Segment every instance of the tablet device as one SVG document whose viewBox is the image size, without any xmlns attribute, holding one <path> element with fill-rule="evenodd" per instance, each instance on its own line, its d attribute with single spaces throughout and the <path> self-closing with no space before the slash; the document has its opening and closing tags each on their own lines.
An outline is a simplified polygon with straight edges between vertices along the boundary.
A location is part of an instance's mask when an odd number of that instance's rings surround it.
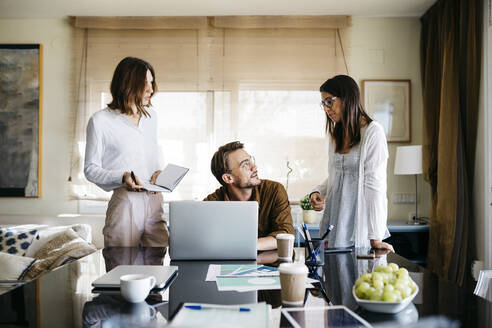
<svg viewBox="0 0 492 328">
<path fill-rule="evenodd" d="M 156 283 L 154 288 L 164 288 L 168 282 L 177 274 L 178 266 L 147 265 L 119 265 L 99 278 L 92 282 L 92 286 L 96 288 L 120 288 L 120 277 L 127 274 L 142 274 L 156 277 Z"/>
<path fill-rule="evenodd" d="M 307 327 L 311 328 L 324 327 L 349 327 L 353 328 L 366 327 L 372 327 L 369 323 L 353 312 L 344 306 L 332 306 L 328 307 L 316 307 L 294 308 L 283 308 L 281 311 L 288 323 L 291 327 L 300 328 Z"/>
</svg>

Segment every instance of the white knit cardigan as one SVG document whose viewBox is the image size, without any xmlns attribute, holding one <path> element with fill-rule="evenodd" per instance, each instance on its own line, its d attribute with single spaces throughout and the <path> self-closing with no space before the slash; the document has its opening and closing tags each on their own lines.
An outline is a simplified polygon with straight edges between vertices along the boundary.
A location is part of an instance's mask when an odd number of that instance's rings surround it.
<svg viewBox="0 0 492 328">
<path fill-rule="evenodd" d="M 366 128 L 361 130 L 360 155 L 357 204 L 355 225 L 354 229 L 355 233 L 355 247 L 370 247 L 370 239 L 382 240 L 390 236 L 386 226 L 387 220 L 387 176 L 386 172 L 387 168 L 388 152 L 387 143 L 385 133 L 381 125 L 373 120 Z M 335 145 L 332 139 L 328 144 L 328 176 L 326 180 L 313 191 L 319 191 L 325 200 L 333 184 L 334 170 L 334 165 L 333 160 L 335 153 Z M 320 233 L 322 234 L 326 229 L 328 225 L 328 218 L 325 214 L 320 224 Z"/>
</svg>

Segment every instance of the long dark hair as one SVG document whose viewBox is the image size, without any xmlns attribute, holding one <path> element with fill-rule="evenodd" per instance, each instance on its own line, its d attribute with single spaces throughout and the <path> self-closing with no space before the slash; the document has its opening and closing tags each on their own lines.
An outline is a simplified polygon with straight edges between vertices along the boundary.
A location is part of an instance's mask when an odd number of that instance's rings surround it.
<svg viewBox="0 0 492 328">
<path fill-rule="evenodd" d="M 350 148 L 358 144 L 361 138 L 361 122 L 363 118 L 367 126 L 372 120 L 362 107 L 360 92 L 358 85 L 352 78 L 346 75 L 337 75 L 323 83 L 320 87 L 320 92 L 325 92 L 330 94 L 339 98 L 341 102 L 341 120 L 337 123 L 333 122 L 326 113 L 326 131 L 329 132 L 336 145 L 335 152 L 339 152 L 343 149 L 345 136 L 348 136 Z"/>
<path fill-rule="evenodd" d="M 108 104 L 108 107 L 114 110 L 119 110 L 124 114 L 133 114 L 132 108 L 132 104 L 135 104 L 138 113 L 149 117 L 150 115 L 142 104 L 143 100 L 143 93 L 145 88 L 147 71 L 148 69 L 151 73 L 153 78 L 152 85 L 153 90 L 151 98 L 157 90 L 157 86 L 155 80 L 155 73 L 153 67 L 147 62 L 141 59 L 133 57 L 127 57 L 119 62 L 114 72 L 110 88 L 112 96 L 112 102 Z M 147 106 L 151 106 L 150 99 Z"/>
</svg>

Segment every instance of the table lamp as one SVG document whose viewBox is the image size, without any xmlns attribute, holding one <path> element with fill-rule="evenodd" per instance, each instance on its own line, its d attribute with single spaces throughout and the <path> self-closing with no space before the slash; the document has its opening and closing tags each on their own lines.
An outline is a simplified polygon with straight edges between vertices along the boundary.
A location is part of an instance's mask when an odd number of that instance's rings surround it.
<svg viewBox="0 0 492 328">
<path fill-rule="evenodd" d="M 395 175 L 415 175 L 415 195 L 416 193 L 415 202 L 415 215 L 406 223 L 411 224 L 419 224 L 418 215 L 418 198 L 417 179 L 417 175 L 423 173 L 422 166 L 422 145 L 415 145 L 411 146 L 403 146 L 397 147 L 394 170 Z"/>
</svg>

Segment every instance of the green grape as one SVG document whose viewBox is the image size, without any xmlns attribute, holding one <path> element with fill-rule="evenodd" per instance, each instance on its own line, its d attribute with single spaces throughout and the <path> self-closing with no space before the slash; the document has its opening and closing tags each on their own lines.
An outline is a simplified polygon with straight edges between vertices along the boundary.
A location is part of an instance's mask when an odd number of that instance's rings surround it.
<svg viewBox="0 0 492 328">
<path fill-rule="evenodd" d="M 398 281 L 394 284 L 394 288 L 397 290 L 401 291 L 406 288 L 407 288 L 408 285 L 402 282 L 397 280 Z"/>
<path fill-rule="evenodd" d="M 366 292 L 371 288 L 369 284 L 370 283 L 364 282 L 360 284 L 358 288 L 361 291 L 365 293 Z"/>
<path fill-rule="evenodd" d="M 400 268 L 397 272 L 397 276 L 400 278 L 404 277 L 408 277 L 409 273 L 408 275 L 408 270 L 404 268 Z"/>
<path fill-rule="evenodd" d="M 394 286 L 390 284 L 386 284 L 384 287 L 384 291 L 387 292 L 385 291 L 389 292 L 393 292 L 394 290 Z"/>
<path fill-rule="evenodd" d="M 362 298 L 366 298 L 367 293 L 370 289 L 371 288 L 369 284 L 366 282 L 364 282 L 359 285 L 360 286 L 356 289 L 356 293 L 357 297 Z"/>
<path fill-rule="evenodd" d="M 411 278 L 408 276 L 402 276 L 404 277 L 399 277 L 398 276 L 397 281 L 408 285 L 410 282 Z"/>
<path fill-rule="evenodd" d="M 383 301 L 390 302 L 396 302 L 397 298 L 397 294 L 396 296 L 395 292 L 383 292 L 382 299 Z"/>
<path fill-rule="evenodd" d="M 364 281 L 367 282 L 371 282 L 372 280 L 372 274 L 370 273 L 366 273 L 361 276 Z"/>
<path fill-rule="evenodd" d="M 415 292 L 415 291 L 417 287 L 416 283 L 415 283 L 412 279 L 409 284 L 410 288 L 412 289 L 412 293 Z"/>
<path fill-rule="evenodd" d="M 355 283 L 356 288 L 357 287 L 363 282 L 364 282 L 363 278 L 361 277 L 357 279 Z"/>
<path fill-rule="evenodd" d="M 405 287 L 402 291 L 401 289 L 401 294 L 402 298 L 407 298 L 409 296 L 413 293 L 411 288 L 409 287 Z"/>
<path fill-rule="evenodd" d="M 358 287 L 355 291 L 356 296 L 361 299 L 363 299 L 365 296 L 364 292 L 360 291 L 360 290 Z"/>
<path fill-rule="evenodd" d="M 375 280 L 377 281 L 373 281 L 373 284 L 374 288 L 378 289 L 382 289 L 384 288 L 384 284 L 382 280 Z"/>
<path fill-rule="evenodd" d="M 376 272 L 372 273 L 372 281 L 378 280 L 382 280 L 384 276 L 385 275 L 381 272 Z"/>
<path fill-rule="evenodd" d="M 399 270 L 399 266 L 395 263 L 389 263 L 388 266 L 392 267 L 392 271 L 395 272 L 398 270 Z"/>
<path fill-rule="evenodd" d="M 376 289 L 370 291 L 372 292 L 369 295 L 369 299 L 375 301 L 380 301 L 382 299 L 383 291 L 384 290 L 380 289 L 374 288 Z"/>
<path fill-rule="evenodd" d="M 383 272 L 389 273 L 393 273 L 393 268 L 389 266 L 384 266 L 383 268 Z"/>
<path fill-rule="evenodd" d="M 374 267 L 374 272 L 386 272 L 385 266 L 381 265 L 377 266 L 375 269 Z"/>
<path fill-rule="evenodd" d="M 382 277 L 384 283 L 387 284 L 390 280 L 392 276 L 392 273 L 391 275 L 387 273 L 383 273 L 382 275 L 383 279 Z"/>
</svg>

